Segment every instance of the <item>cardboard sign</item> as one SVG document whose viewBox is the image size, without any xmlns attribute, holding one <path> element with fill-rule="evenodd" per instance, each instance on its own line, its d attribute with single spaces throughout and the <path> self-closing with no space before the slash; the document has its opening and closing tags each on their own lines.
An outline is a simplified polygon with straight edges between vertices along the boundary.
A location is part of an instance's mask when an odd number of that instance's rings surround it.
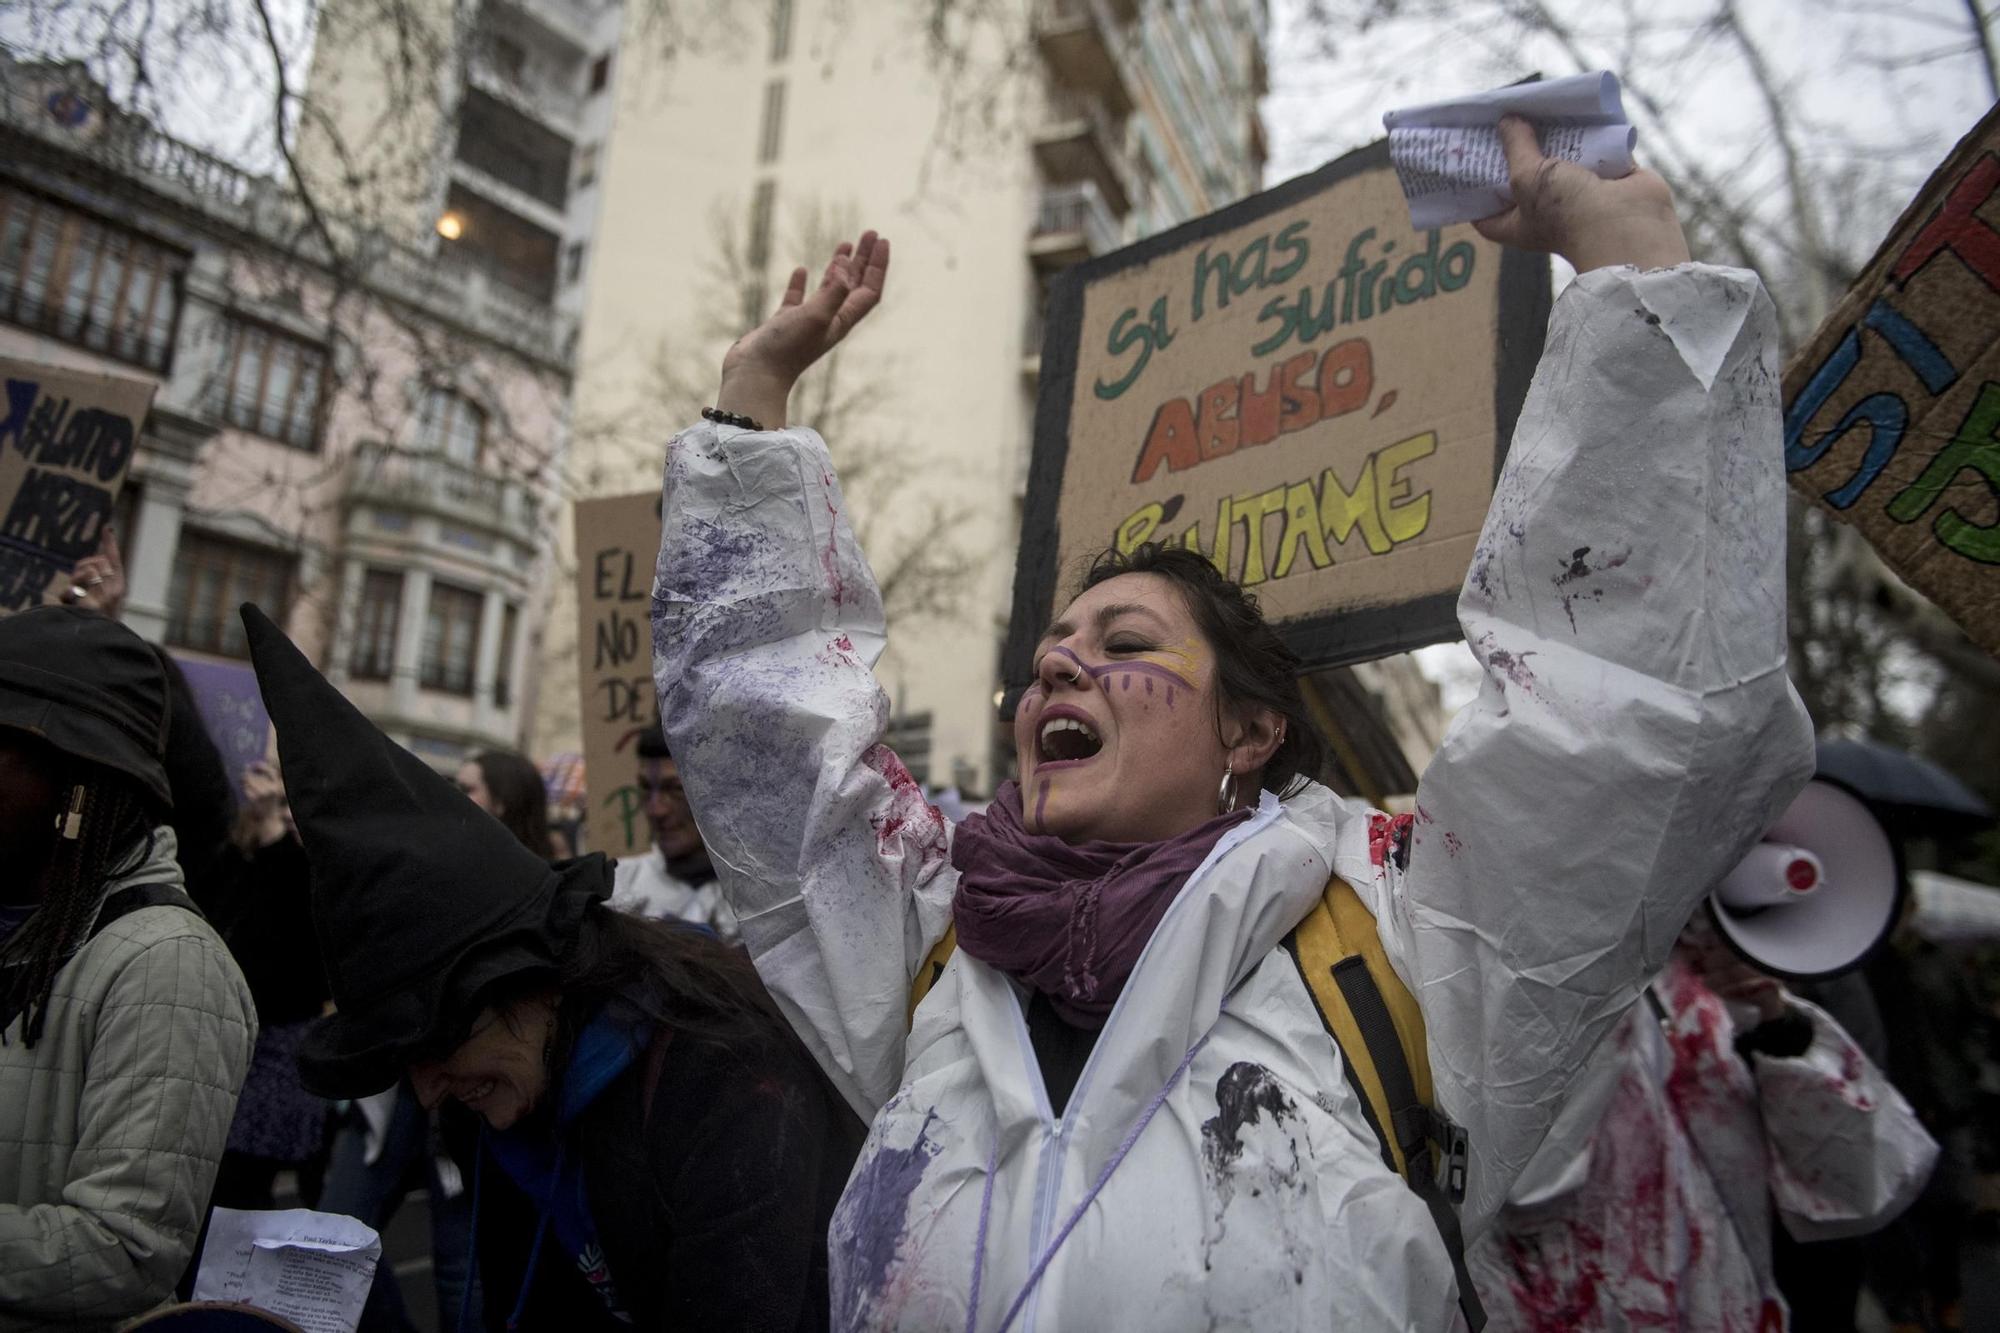
<svg viewBox="0 0 2000 1333">
<path fill-rule="evenodd" d="M 1993 110 L 1954 150 L 1911 205 L 1848 295 L 1786 369 L 1785 461 L 1795 487 L 1835 515 L 1859 528 L 1896 573 L 1950 614 L 1983 648 L 2000 655 L 2000 108 Z"/>
<path fill-rule="evenodd" d="M 1433 642 L 1455 634 L 1453 606 L 1543 340 L 1550 298 L 1547 259 L 1502 250 L 1465 226 L 1417 232 L 1382 143 L 1236 205 L 1066 272 L 1051 297 L 1014 611 L 1003 668 L 1010 687 L 1026 684 L 1034 642 L 1093 553 L 1165 540 L 1197 548 L 1258 596 L 1266 614 L 1310 666 L 1339 665 Z"/>
<path fill-rule="evenodd" d="M 266 758 L 270 748 L 271 724 L 253 668 L 245 664 L 212 661 L 175 655 L 206 731 L 219 752 L 233 788 L 241 798 L 243 773 L 250 765 Z"/>
<path fill-rule="evenodd" d="M 67 589 L 69 573 L 79 558 L 96 553 L 104 524 L 113 517 L 116 498 L 141 435 L 154 390 L 150 384 L 0 357 L 0 532 L 0 615 L 39 605 Z"/>
<path fill-rule="evenodd" d="M 651 586 L 661 538 L 660 494 L 655 492 L 577 502 L 574 508 L 578 580 L 581 710 L 587 790 L 587 823 L 590 848 L 614 857 L 643 854 L 652 843 L 638 786 L 635 742 L 644 731 L 658 728 L 657 701 L 652 677 Z"/>
</svg>

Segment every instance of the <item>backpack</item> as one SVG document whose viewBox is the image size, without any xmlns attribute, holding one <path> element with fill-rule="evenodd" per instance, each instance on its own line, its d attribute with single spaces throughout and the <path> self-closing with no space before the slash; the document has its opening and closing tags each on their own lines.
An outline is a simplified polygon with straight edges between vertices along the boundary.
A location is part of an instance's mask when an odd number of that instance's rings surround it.
<svg viewBox="0 0 2000 1333">
<path fill-rule="evenodd" d="M 1380 1145 L 1383 1163 L 1403 1178 L 1428 1208 L 1452 1263 L 1465 1322 L 1476 1333 L 1487 1323 L 1465 1264 L 1464 1242 L 1455 1206 L 1464 1199 L 1470 1146 L 1465 1131 L 1435 1109 L 1422 1015 L 1416 1001 L 1389 964 L 1371 913 L 1348 882 L 1335 874 L 1320 901 L 1282 942 L 1310 993 L 1324 1025 L 1340 1053 L 1346 1076 Z M 956 946 L 955 926 L 930 950 L 911 985 L 908 1017 L 941 977 Z"/>
</svg>

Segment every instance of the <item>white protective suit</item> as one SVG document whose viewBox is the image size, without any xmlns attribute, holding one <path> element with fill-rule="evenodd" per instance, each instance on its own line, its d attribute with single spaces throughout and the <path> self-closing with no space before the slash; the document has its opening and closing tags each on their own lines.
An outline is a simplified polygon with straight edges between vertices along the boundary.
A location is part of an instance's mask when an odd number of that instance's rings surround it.
<svg viewBox="0 0 2000 1333">
<path fill-rule="evenodd" d="M 1774 1333 L 1787 1327 L 1787 1311 L 1771 1269 L 1773 1211 L 1796 1240 L 1813 1241 L 1865 1234 L 1887 1224 L 1914 1200 L 1930 1174 L 1938 1148 L 1900 1095 L 1831 1016 L 1794 996 L 1788 1003 L 1812 1020 L 1812 1043 L 1799 1057 L 1737 1056 L 1731 1008 L 1677 956 L 1654 987 L 1665 1016 L 1637 1004 L 1601 1047 L 1495 1225 L 1467 1255 L 1472 1275 L 1490 1318 L 1488 1333 L 1564 1328 L 1713 1330 L 1717 1333 Z"/>
<path fill-rule="evenodd" d="M 1589 272 L 1561 298 L 1458 609 L 1486 680 L 1424 776 L 1407 869 L 1369 844 L 1383 817 L 1314 785 L 1285 802 L 1269 794 L 1190 877 L 1143 952 L 1059 1117 L 1052 1114 L 1013 982 L 959 950 L 908 1024 L 908 982 L 951 918 L 951 829 L 880 740 L 888 706 L 869 669 L 883 642 L 882 612 L 821 439 L 805 428 L 756 433 L 702 424 L 675 438 L 665 468 L 663 545 L 654 587 L 655 667 L 665 733 L 759 972 L 834 1081 L 873 1127 L 831 1228 L 835 1328 L 966 1329 L 1011 1329 L 1448 1329 L 1456 1314 L 1450 1263 L 1424 1205 L 1387 1167 L 1283 939 L 1339 872 L 1373 908 L 1388 954 L 1423 1008 L 1438 1102 L 1471 1136 L 1467 1231 L 1481 1231 L 1541 1142 L 1577 1069 L 1661 965 L 1694 904 L 1810 775 L 1811 730 L 1785 675 L 1783 484 L 1773 308 L 1750 272 L 1694 266 Z"/>
<path fill-rule="evenodd" d="M 735 920 L 715 880 L 698 886 L 674 875 L 657 844 L 642 855 L 620 859 L 614 865 L 614 889 L 608 905 L 615 910 L 654 921 L 680 921 L 709 927 L 725 940 L 736 939 Z"/>
</svg>

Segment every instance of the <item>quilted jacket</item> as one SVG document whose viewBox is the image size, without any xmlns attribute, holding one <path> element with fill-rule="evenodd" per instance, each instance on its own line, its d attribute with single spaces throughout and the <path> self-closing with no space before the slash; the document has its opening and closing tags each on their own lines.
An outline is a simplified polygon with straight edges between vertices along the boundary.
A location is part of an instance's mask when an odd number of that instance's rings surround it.
<svg viewBox="0 0 2000 1333">
<path fill-rule="evenodd" d="M 0 1333 L 45 1328 L 108 1328 L 166 1301 L 192 1256 L 254 1041 L 257 1021 L 247 987 L 222 942 L 198 915 L 177 906 L 136 910 L 103 926 L 57 974 L 42 1038 L 31 1048 L 24 1046 L 19 1018 L 0 1037 Z M 105 894 L 136 884 L 181 884 L 173 833 L 156 829 L 105 887 Z"/>
</svg>

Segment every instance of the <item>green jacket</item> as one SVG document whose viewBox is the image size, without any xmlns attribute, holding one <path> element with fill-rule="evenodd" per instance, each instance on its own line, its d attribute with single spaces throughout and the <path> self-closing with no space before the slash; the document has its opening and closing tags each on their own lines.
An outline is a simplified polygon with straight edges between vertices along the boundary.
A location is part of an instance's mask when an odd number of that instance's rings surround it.
<svg viewBox="0 0 2000 1333">
<path fill-rule="evenodd" d="M 24 1047 L 19 1018 L 0 1037 L 0 1333 L 49 1327 L 108 1328 L 165 1302 L 191 1258 L 255 1040 L 256 1016 L 248 988 L 221 940 L 199 916 L 180 907 L 144 907 L 106 924 L 58 972 L 41 1040 Z M 181 882 L 172 831 L 161 827 L 103 890 Z"/>
</svg>

